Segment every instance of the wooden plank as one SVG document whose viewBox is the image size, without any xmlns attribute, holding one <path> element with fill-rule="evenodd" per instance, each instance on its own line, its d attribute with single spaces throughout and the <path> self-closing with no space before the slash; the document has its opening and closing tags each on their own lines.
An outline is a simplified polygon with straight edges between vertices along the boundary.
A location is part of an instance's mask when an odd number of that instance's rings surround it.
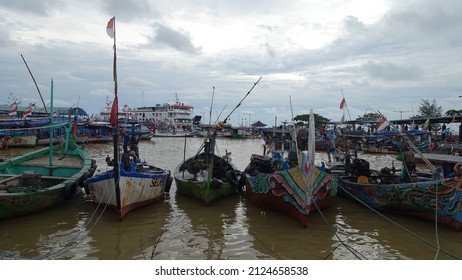
<svg viewBox="0 0 462 280">
<path fill-rule="evenodd" d="M 6 175 L 10 175 L 10 177 L 2 180 L 0 180 L 0 184 L 3 184 L 8 182 L 11 181 L 18 179 L 20 176 L 21 178 L 21 174 L 1 174 L 1 176 Z"/>
</svg>

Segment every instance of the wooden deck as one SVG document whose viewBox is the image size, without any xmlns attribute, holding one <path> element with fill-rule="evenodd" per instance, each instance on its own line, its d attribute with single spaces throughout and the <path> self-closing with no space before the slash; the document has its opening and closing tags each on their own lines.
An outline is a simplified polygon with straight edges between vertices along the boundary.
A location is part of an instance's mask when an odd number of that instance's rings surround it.
<svg viewBox="0 0 462 280">
<path fill-rule="evenodd" d="M 52 161 L 53 166 L 74 167 L 81 167 L 83 164 L 82 159 L 76 155 L 67 155 L 63 156 L 54 154 Z M 49 165 L 49 156 L 47 155 L 42 157 L 29 160 L 25 162 L 21 163 L 21 165 L 47 166 Z"/>
</svg>

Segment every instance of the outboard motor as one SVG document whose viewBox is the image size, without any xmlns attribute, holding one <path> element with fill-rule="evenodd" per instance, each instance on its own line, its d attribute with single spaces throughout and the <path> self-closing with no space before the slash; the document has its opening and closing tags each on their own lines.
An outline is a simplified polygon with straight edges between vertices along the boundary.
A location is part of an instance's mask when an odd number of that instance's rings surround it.
<svg viewBox="0 0 462 280">
<path fill-rule="evenodd" d="M 370 174 L 370 163 L 367 161 L 363 159 L 356 159 L 358 158 L 354 159 L 351 165 L 350 164 L 352 174 L 356 175 L 357 176 L 369 176 Z"/>
<path fill-rule="evenodd" d="M 29 170 L 22 172 L 20 179 L 20 186 L 25 187 L 29 187 L 31 191 L 38 191 L 36 190 L 40 189 L 41 175 L 35 171 Z"/>
</svg>

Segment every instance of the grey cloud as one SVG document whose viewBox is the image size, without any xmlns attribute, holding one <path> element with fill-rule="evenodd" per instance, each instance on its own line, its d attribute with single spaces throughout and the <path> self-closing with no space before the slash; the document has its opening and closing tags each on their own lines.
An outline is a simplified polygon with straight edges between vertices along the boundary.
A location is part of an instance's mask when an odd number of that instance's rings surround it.
<svg viewBox="0 0 462 280">
<path fill-rule="evenodd" d="M 196 54 L 200 52 L 200 48 L 196 48 L 192 43 L 189 34 L 185 34 L 181 32 L 166 26 L 159 23 L 154 23 L 154 35 L 150 43 L 152 45 L 163 44 L 168 46 L 176 50 L 183 52 L 192 54 Z"/>
<path fill-rule="evenodd" d="M 109 16 L 115 16 L 120 19 L 129 21 L 142 18 L 159 18 L 159 13 L 156 8 L 151 5 L 152 1 L 138 0 L 105 0 L 101 3 L 103 10 L 107 11 Z"/>
<path fill-rule="evenodd" d="M 57 9 L 65 6 L 64 2 L 60 0 L 35 1 L 25 0 L 16 0 L 12 1 L 8 0 L 0 0 L 0 7 L 4 7 L 10 10 L 21 12 L 26 12 L 37 15 L 46 16 Z"/>
<path fill-rule="evenodd" d="M 420 68 L 416 66 L 404 66 L 391 63 L 372 62 L 368 62 L 360 67 L 365 71 L 369 76 L 376 79 L 391 80 L 410 80 L 424 77 L 424 71 Z"/>
</svg>

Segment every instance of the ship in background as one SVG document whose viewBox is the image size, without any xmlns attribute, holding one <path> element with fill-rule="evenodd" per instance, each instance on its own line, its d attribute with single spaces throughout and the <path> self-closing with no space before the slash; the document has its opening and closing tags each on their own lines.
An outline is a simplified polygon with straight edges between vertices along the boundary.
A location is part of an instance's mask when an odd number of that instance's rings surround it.
<svg viewBox="0 0 462 280">
<path fill-rule="evenodd" d="M 154 106 L 145 106 L 133 108 L 124 107 L 123 113 L 128 113 L 129 116 L 150 127 L 155 137 L 191 137 L 197 135 L 197 127 L 201 121 L 201 116 L 194 116 L 194 106 L 180 102 L 176 94 L 176 101 L 168 103 L 158 104 Z"/>
</svg>

